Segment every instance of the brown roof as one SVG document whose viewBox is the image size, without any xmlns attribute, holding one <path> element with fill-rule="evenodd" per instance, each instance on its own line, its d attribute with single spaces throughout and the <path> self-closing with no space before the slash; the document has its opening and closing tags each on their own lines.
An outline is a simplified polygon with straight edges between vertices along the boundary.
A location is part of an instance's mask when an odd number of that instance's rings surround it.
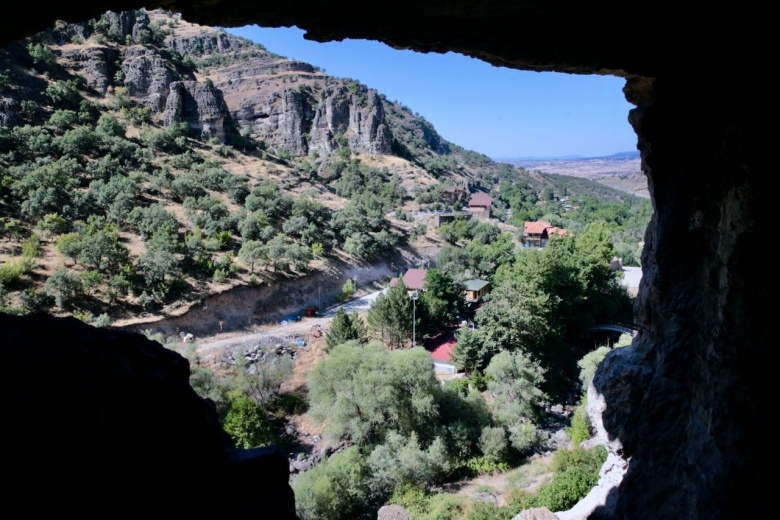
<svg viewBox="0 0 780 520">
<path fill-rule="evenodd" d="M 538 221 L 534 222 L 526 221 L 524 224 L 524 230 L 525 234 L 536 234 L 541 235 L 546 230 L 549 235 L 556 234 L 563 237 L 568 231 L 565 229 L 556 227 L 545 221 Z"/>
<path fill-rule="evenodd" d="M 550 227 L 552 228 L 548 228 L 548 235 L 557 234 L 558 236 L 562 236 L 566 235 L 567 231 L 566 229 L 554 227 Z"/>
<path fill-rule="evenodd" d="M 424 288 L 425 278 L 427 274 L 427 270 L 419 269 L 409 269 L 403 276 L 403 280 L 408 290 L 420 290 Z M 392 278 L 389 284 L 392 287 L 396 285 L 398 280 L 397 278 Z"/>
<path fill-rule="evenodd" d="M 469 206 L 484 206 L 486 207 L 492 205 L 492 197 L 486 193 L 476 193 L 471 196 L 469 202 Z"/>
<path fill-rule="evenodd" d="M 548 223 L 539 221 L 541 222 L 525 222 L 524 227 L 524 232 L 527 234 L 541 234 L 550 227 Z"/>
</svg>

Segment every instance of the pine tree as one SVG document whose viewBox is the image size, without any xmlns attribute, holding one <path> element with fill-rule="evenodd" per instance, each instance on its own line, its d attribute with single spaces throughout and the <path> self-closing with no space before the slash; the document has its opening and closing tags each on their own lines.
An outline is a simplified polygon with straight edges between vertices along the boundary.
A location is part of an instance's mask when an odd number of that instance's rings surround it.
<svg viewBox="0 0 780 520">
<path fill-rule="evenodd" d="M 391 349 L 401 348 L 405 346 L 407 342 L 411 343 L 413 310 L 406 286 L 401 276 L 397 284 L 389 289 L 385 294 L 380 294 L 370 307 L 368 313 L 368 324 L 372 331 L 379 336 L 383 343 Z"/>
<path fill-rule="evenodd" d="M 356 312 L 349 316 L 342 307 L 337 312 L 325 337 L 328 349 L 351 340 L 357 340 L 360 344 L 365 344 L 368 339 L 368 333 L 366 325 Z"/>
</svg>

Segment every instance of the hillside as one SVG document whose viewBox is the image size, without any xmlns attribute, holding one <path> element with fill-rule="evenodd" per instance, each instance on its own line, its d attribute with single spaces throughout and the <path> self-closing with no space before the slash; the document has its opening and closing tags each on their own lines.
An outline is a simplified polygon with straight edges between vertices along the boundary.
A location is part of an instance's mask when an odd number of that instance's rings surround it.
<svg viewBox="0 0 780 520">
<path fill-rule="evenodd" d="M 133 325 L 181 315 L 214 296 L 239 298 L 261 320 L 311 305 L 313 287 L 318 286 L 318 301 L 332 301 L 348 277 L 370 282 L 434 258 L 443 241 L 412 215 L 420 209 L 444 209 L 440 194 L 447 185 L 493 193 L 499 209 L 510 207 L 509 200 L 501 201 L 500 185 L 524 186 L 535 201 L 544 190 L 566 190 L 569 196 L 591 193 L 599 184 L 579 184 L 524 171 L 445 141 L 423 117 L 353 79 L 328 76 L 314 65 L 285 59 L 252 42 L 216 29 L 183 22 L 177 15 L 161 11 L 127 11 L 75 24 L 60 23 L 30 39 L 0 49 L 0 306 L 10 312 L 46 311 L 100 324 Z M 624 192 L 605 194 L 615 201 L 631 198 Z M 248 327 L 255 323 L 235 322 L 230 327 Z"/>
</svg>

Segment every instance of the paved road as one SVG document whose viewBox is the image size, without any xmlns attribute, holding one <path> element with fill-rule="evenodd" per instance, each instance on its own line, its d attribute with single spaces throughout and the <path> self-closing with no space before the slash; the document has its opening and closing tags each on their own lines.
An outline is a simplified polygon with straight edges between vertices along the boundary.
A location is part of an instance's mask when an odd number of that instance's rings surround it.
<svg viewBox="0 0 780 520">
<path fill-rule="evenodd" d="M 624 266 L 623 271 L 624 277 L 621 283 L 630 289 L 633 289 L 634 291 L 638 290 L 639 285 L 642 275 L 641 267 L 636 267 Z"/>
<path fill-rule="evenodd" d="M 324 331 L 328 328 L 332 320 L 339 308 L 343 308 L 348 313 L 367 311 L 371 304 L 382 291 L 377 291 L 334 306 L 323 311 L 321 315 L 314 317 L 303 318 L 299 321 L 267 328 L 261 331 L 207 342 L 199 342 L 197 346 L 197 354 L 202 355 L 208 355 L 222 350 L 255 344 L 266 338 L 281 338 L 293 334 L 307 332 L 318 326 Z"/>
</svg>

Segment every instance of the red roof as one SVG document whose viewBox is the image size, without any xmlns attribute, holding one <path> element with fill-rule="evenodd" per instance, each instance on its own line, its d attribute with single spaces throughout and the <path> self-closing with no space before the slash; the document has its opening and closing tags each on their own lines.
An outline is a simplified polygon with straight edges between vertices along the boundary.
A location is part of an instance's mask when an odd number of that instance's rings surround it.
<svg viewBox="0 0 780 520">
<path fill-rule="evenodd" d="M 471 196 L 469 202 L 469 206 L 487 207 L 492 204 L 492 197 L 486 193 L 476 193 Z"/>
<path fill-rule="evenodd" d="M 455 329 L 446 331 L 435 338 L 429 341 L 426 345 L 427 350 L 431 353 L 432 358 L 435 360 L 447 362 L 452 362 L 451 356 L 453 351 L 452 348 L 457 342 L 454 333 Z"/>
<path fill-rule="evenodd" d="M 552 227 L 548 229 L 548 235 L 557 234 L 558 236 L 562 236 L 566 235 L 567 231 L 566 229 L 554 227 Z"/>
<path fill-rule="evenodd" d="M 403 276 L 403 280 L 408 290 L 422 290 L 424 287 L 427 270 L 419 269 L 409 269 Z M 396 285 L 398 280 L 397 278 L 392 278 L 389 284 L 392 288 Z"/>
<path fill-rule="evenodd" d="M 539 221 L 541 222 L 525 222 L 524 226 L 524 230 L 526 234 L 541 234 L 549 227 L 548 223 Z"/>
<path fill-rule="evenodd" d="M 536 234 L 541 235 L 547 229 L 548 235 L 557 234 L 561 237 L 567 233 L 566 229 L 556 227 L 545 221 L 538 221 L 534 222 L 526 221 L 524 224 L 524 230 L 525 234 Z"/>
</svg>

